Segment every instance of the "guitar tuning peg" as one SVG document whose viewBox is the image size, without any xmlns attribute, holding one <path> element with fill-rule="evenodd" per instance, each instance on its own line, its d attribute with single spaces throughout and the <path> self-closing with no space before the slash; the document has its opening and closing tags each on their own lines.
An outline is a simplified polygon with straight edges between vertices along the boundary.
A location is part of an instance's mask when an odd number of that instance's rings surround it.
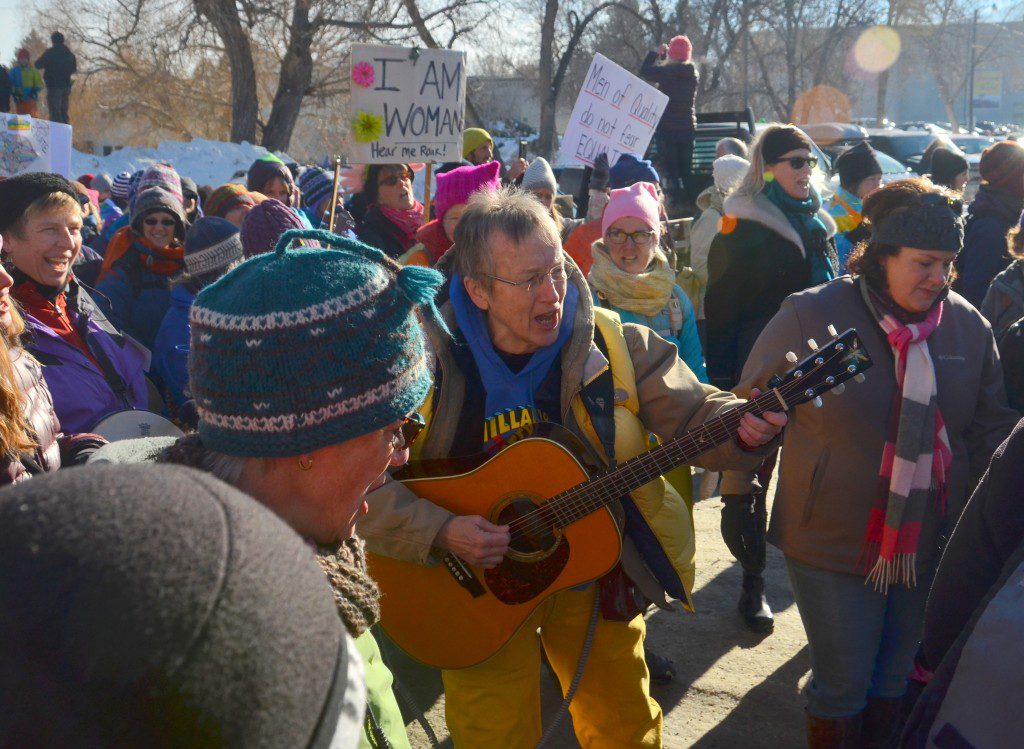
<svg viewBox="0 0 1024 749">
<path fill-rule="evenodd" d="M 785 354 L 786 360 L 791 363 L 796 363 L 798 360 L 797 353 L 790 351 Z"/>
<path fill-rule="evenodd" d="M 807 340 L 807 344 L 812 351 L 817 350 L 818 346 L 815 340 L 815 339 L 812 338 Z"/>
<path fill-rule="evenodd" d="M 845 383 L 841 383 L 834 387 L 831 391 L 833 395 L 841 395 L 845 390 Z"/>
<path fill-rule="evenodd" d="M 859 373 L 855 375 L 853 379 L 858 383 L 862 383 L 864 382 L 866 378 L 864 374 L 863 373 Z"/>
<path fill-rule="evenodd" d="M 837 331 L 834 325 L 830 323 L 827 327 L 827 331 L 831 337 L 837 337 Z"/>
<path fill-rule="evenodd" d="M 812 401 L 813 405 L 818 408 L 820 408 L 823 406 L 823 402 L 821 397 L 820 396 L 816 396 Z"/>
</svg>

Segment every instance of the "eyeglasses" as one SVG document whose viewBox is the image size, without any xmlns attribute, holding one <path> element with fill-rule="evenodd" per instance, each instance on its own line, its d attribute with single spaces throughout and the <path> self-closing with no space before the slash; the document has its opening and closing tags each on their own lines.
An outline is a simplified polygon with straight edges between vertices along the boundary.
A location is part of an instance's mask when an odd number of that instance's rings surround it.
<svg viewBox="0 0 1024 749">
<path fill-rule="evenodd" d="M 628 238 L 635 246 L 644 247 L 650 244 L 653 240 L 655 233 L 650 230 L 643 230 L 632 232 L 627 232 L 617 229 L 611 229 L 606 233 L 606 238 L 609 243 L 615 245 L 624 245 Z"/>
<path fill-rule="evenodd" d="M 392 438 L 392 446 L 395 451 L 402 450 L 412 445 L 425 427 L 425 421 L 419 413 L 414 412 L 403 419 L 399 427 L 396 429 Z"/>
<path fill-rule="evenodd" d="M 147 226 L 153 227 L 158 225 L 166 227 L 170 227 L 175 226 L 176 222 L 172 219 L 166 219 L 146 218 L 143 223 Z"/>
<path fill-rule="evenodd" d="M 411 182 L 413 179 L 412 173 L 406 170 L 398 174 L 392 174 L 378 181 L 378 186 L 394 186 L 403 180 Z"/>
<path fill-rule="evenodd" d="M 805 165 L 813 169 L 818 165 L 818 159 L 816 156 L 812 155 L 807 157 L 792 157 L 779 159 L 772 163 L 776 164 L 786 162 L 794 171 L 798 171 L 804 168 Z"/>
<path fill-rule="evenodd" d="M 549 270 L 535 275 L 527 279 L 520 281 L 514 281 L 490 274 L 484 273 L 486 277 L 506 284 L 515 287 L 524 287 L 530 293 L 534 292 L 549 279 L 557 286 L 563 285 L 567 279 L 567 272 L 564 263 L 560 263 Z"/>
</svg>

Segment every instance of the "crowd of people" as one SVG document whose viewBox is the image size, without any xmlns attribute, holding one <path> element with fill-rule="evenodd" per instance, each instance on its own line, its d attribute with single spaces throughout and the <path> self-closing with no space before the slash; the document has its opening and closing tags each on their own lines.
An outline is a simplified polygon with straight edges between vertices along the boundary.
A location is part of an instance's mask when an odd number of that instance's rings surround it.
<svg viewBox="0 0 1024 749">
<path fill-rule="evenodd" d="M 391 475 L 409 461 L 493 454 L 542 423 L 558 423 L 611 468 L 741 406 L 837 330 L 852 328 L 874 365 L 865 381 L 821 403 L 744 412 L 724 442 L 681 467 L 614 501 L 611 510 L 624 544 L 618 565 L 597 581 L 546 596 L 499 652 L 476 666 L 442 670 L 447 728 L 457 747 L 532 747 L 545 740 L 539 707 L 542 654 L 566 693 L 575 734 L 583 746 L 662 746 L 662 712 L 650 684 L 673 678 L 673 662 L 644 646 L 648 608 L 692 607 L 695 560 L 694 496 L 722 495 L 721 534 L 742 570 L 737 611 L 747 627 L 767 637 L 775 625 L 764 578 L 768 542 L 781 550 L 811 653 L 805 718 L 809 747 L 929 746 L 937 732 L 977 747 L 1019 744 L 1018 718 L 978 675 L 991 668 L 1004 695 L 1020 694 L 1024 609 L 1012 592 L 1024 568 L 1024 522 L 1017 502 L 1024 395 L 1024 145 L 1004 140 L 982 154 L 978 195 L 964 206 L 965 161 L 947 148 L 929 152 L 930 175 L 884 183 L 878 157 L 865 141 L 837 157 L 838 190 L 824 195 L 810 138 L 795 125 L 769 125 L 750 143 L 728 137 L 717 144 L 712 186 L 692 198 L 700 212 L 684 244 L 671 236 L 666 192 L 689 190 L 696 75 L 685 36 L 649 53 L 642 74 L 682 99 L 656 137 L 657 164 L 632 155 L 597 158 L 576 211 L 544 158 L 499 161 L 486 129 L 465 130 L 462 161 L 439 166 L 428 206 L 414 195 L 415 164 L 369 164 L 340 192 L 324 167 L 289 164 L 270 154 L 252 163 L 243 184 L 199 185 L 167 163 L 112 175 L 24 174 L 0 181 L 0 484 L 0 599 L 0 745 L 307 746 L 408 747 L 405 723 L 375 635 L 382 605 L 366 552 L 431 566 L 452 555 L 474 569 L 493 570 L 505 561 L 517 531 L 494 516 L 459 515 L 421 497 Z M 126 411 L 160 414 L 182 435 L 108 442 L 105 420 Z M 42 61 L 51 107 L 66 107 L 66 58 L 50 50 Z M 30 66 L 16 80 L 32 89 Z"/>
</svg>

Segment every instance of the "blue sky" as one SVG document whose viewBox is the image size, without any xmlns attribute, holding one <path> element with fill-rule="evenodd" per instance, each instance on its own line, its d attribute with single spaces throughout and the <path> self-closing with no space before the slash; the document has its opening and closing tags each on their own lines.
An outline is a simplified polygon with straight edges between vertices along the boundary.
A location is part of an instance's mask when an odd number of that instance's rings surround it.
<svg viewBox="0 0 1024 749">
<path fill-rule="evenodd" d="M 25 15 L 30 6 L 25 0 L 18 1 L 10 0 L 0 0 L 0 38 L 0 59 L 6 64 L 13 58 L 16 46 L 25 32 Z"/>
</svg>

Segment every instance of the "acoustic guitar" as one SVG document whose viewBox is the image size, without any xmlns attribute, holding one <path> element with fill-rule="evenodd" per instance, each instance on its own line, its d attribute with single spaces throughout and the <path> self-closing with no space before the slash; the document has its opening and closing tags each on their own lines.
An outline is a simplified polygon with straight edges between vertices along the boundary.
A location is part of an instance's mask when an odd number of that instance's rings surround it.
<svg viewBox="0 0 1024 749">
<path fill-rule="evenodd" d="M 774 375 L 761 395 L 609 470 L 597 470 L 593 452 L 566 430 L 554 424 L 540 425 L 510 440 L 500 452 L 472 458 L 415 462 L 395 476 L 417 495 L 460 515 L 481 515 L 496 524 L 510 526 L 511 543 L 503 561 L 495 569 L 480 569 L 447 552 L 439 565 L 424 566 L 369 553 L 369 572 L 381 587 L 381 624 L 389 636 L 413 658 L 436 668 L 457 669 L 479 664 L 497 652 L 518 630 L 539 604 L 552 594 L 597 579 L 612 569 L 620 557 L 620 531 L 608 504 L 735 437 L 742 414 L 789 410 L 810 400 L 820 405 L 820 395 L 863 373 L 872 364 L 854 329 L 848 330 L 806 358 L 784 376 Z"/>
</svg>

